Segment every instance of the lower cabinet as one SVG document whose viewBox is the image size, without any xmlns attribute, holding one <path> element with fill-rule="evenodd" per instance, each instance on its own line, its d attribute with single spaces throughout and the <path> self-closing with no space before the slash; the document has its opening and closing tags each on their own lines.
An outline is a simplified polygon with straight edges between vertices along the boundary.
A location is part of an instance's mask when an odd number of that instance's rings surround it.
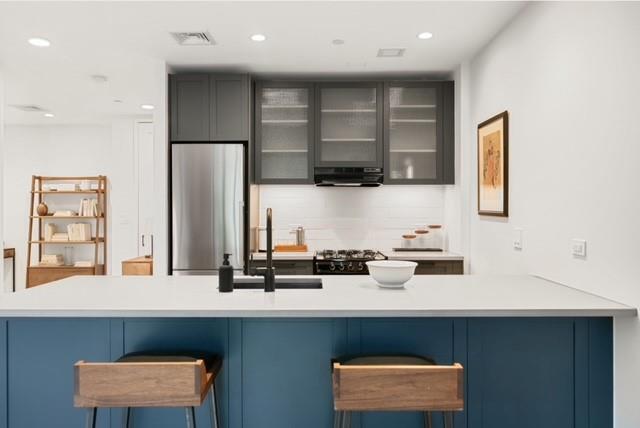
<svg viewBox="0 0 640 428">
<path fill-rule="evenodd" d="M 415 274 L 420 275 L 462 275 L 464 272 L 463 265 L 463 261 L 459 260 L 447 261 L 415 261 L 419 264 L 416 268 Z"/>
<path fill-rule="evenodd" d="M 417 275 L 462 275 L 464 272 L 463 265 L 463 261 L 459 260 L 432 260 L 428 261 L 420 260 L 415 260 L 418 264 L 415 273 Z M 314 275 L 313 260 L 274 260 L 273 263 L 277 275 Z M 252 268 L 265 267 L 267 261 L 263 260 L 253 260 L 251 263 Z"/>
<path fill-rule="evenodd" d="M 333 420 L 331 359 L 346 355 L 392 353 L 431 356 L 440 364 L 461 363 L 465 369 L 465 410 L 455 414 L 454 428 L 613 428 L 613 323 L 611 318 L 494 318 L 330 318 L 124 318 L 76 318 L 72 319 L 26 318 L 0 319 L 0 391 L 0 428 L 65 428 L 82 426 L 86 412 L 73 406 L 73 364 L 80 359 L 95 362 L 114 360 L 124 353 L 151 350 L 196 349 L 224 356 L 223 369 L 216 380 L 222 428 L 328 428 Z M 424 428 L 420 412 L 364 412 L 353 416 L 353 428 Z M 184 425 L 184 410 L 177 408 L 135 408 L 133 414 L 136 428 L 172 428 Z M 97 428 L 116 427 L 122 418 L 122 409 L 98 410 Z M 207 402 L 196 410 L 197 426 L 209 426 L 209 407 Z M 433 427 L 442 427 L 441 414 L 435 413 Z"/>
<path fill-rule="evenodd" d="M 273 264 L 276 271 L 276 275 L 313 275 L 313 260 L 274 260 Z M 251 264 L 253 268 L 264 267 L 266 266 L 266 260 L 253 260 Z"/>
</svg>

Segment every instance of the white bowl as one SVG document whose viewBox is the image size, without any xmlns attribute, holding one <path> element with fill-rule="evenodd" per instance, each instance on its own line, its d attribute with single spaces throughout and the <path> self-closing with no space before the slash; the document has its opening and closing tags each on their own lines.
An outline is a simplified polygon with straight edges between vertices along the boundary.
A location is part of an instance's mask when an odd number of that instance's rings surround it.
<svg viewBox="0 0 640 428">
<path fill-rule="evenodd" d="M 397 288 L 402 287 L 405 283 L 411 279 L 418 263 L 409 261 L 387 260 L 383 260 L 381 261 L 371 261 L 365 262 L 368 268 L 369 274 L 380 286 L 390 288 Z"/>
</svg>

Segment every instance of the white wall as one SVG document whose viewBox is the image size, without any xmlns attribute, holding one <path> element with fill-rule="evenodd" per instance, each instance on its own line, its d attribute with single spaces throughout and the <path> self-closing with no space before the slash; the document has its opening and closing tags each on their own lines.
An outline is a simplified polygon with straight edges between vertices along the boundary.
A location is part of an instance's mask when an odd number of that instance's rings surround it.
<svg viewBox="0 0 640 428">
<path fill-rule="evenodd" d="M 3 224 L 6 231 L 5 239 L 7 246 L 15 246 L 17 254 L 16 265 L 16 278 L 17 290 L 24 287 L 25 279 L 28 225 L 29 193 L 32 175 L 107 175 L 109 181 L 108 256 L 107 272 L 117 275 L 121 273 L 121 260 L 137 256 L 138 213 L 136 175 L 135 171 L 134 118 L 115 118 L 111 125 L 89 125 L 7 126 L 3 160 L 4 190 Z M 55 200 L 60 201 L 59 208 L 75 209 L 75 204 L 67 206 L 65 200 L 69 204 L 78 198 L 55 197 L 50 199 L 50 208 L 55 210 Z M 76 260 L 84 257 L 87 249 L 76 246 L 74 250 Z M 62 251 L 62 245 L 57 252 Z"/>
<path fill-rule="evenodd" d="M 28 230 L 29 196 L 32 175 L 72 176 L 108 174 L 108 160 L 111 156 L 111 132 L 109 126 L 6 126 L 4 154 L 4 225 L 6 246 L 16 247 L 16 289 L 23 289 L 25 282 Z M 71 204 L 71 199 L 65 196 L 57 196 L 58 205 L 51 197 L 50 209 L 76 209 Z M 78 259 L 85 255 L 86 249 L 76 248 L 74 252 Z M 57 252 L 62 253 L 61 245 Z"/>
<path fill-rule="evenodd" d="M 169 143 L 168 128 L 169 107 L 168 102 L 168 75 L 170 71 L 165 62 L 158 62 L 155 75 L 151 76 L 157 83 L 157 99 L 155 103 L 156 107 L 153 120 L 154 124 L 154 145 L 153 149 L 154 163 L 154 206 L 155 210 L 153 219 L 154 265 L 153 271 L 155 276 L 166 276 L 168 272 L 168 252 L 169 236 L 168 211 L 169 207 L 168 196 L 168 178 L 169 170 L 168 147 Z"/>
<path fill-rule="evenodd" d="M 264 226 L 266 215 L 264 210 L 268 207 L 273 208 L 274 228 L 276 228 L 276 242 L 288 243 L 296 238 L 288 233 L 290 224 L 302 224 L 306 230 L 307 243 L 311 250 L 319 250 L 327 248 L 340 249 L 346 248 L 387 250 L 400 246 L 402 234 L 414 231 L 416 224 L 442 224 L 444 217 L 444 186 L 383 186 L 376 188 L 360 188 L 320 187 L 300 185 L 262 185 L 260 189 L 260 224 Z"/>
<path fill-rule="evenodd" d="M 534 3 L 529 6 L 471 62 L 470 122 L 464 150 L 476 160 L 475 126 L 482 121 L 504 110 L 510 112 L 510 217 L 504 220 L 479 217 L 476 213 L 476 188 L 475 167 L 471 164 L 472 177 L 465 191 L 471 203 L 470 256 L 472 272 L 525 272 L 537 274 L 635 306 L 640 304 L 640 267 L 637 244 L 640 240 L 640 225 L 637 214 L 640 210 L 640 103 L 640 3 Z M 637 319 L 615 321 L 615 404 L 616 428 L 634 428 L 640 426 L 640 407 L 637 403 L 637 386 L 640 381 L 640 326 Z M 587 257 L 583 260 L 570 256 L 571 238 L 587 239 Z M 513 227 L 524 228 L 524 250 L 512 250 Z"/>
<path fill-rule="evenodd" d="M 2 160 L 4 159 L 4 133 L 5 129 L 4 118 L 5 101 L 4 96 L 4 77 L 2 72 L 0 69 L 0 242 L 4 243 L 3 222 L 3 211 L 4 207 L 3 194 L 3 164 Z M 0 282 L 0 294 L 4 291 L 9 289 L 11 279 L 5 275 L 4 261 L 0 266 L 0 278 L 2 282 Z"/>
</svg>

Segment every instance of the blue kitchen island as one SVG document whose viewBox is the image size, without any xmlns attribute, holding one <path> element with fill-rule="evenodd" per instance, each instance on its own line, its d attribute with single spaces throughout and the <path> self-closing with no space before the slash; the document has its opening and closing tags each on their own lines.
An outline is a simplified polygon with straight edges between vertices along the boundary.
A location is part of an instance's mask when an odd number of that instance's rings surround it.
<svg viewBox="0 0 640 428">
<path fill-rule="evenodd" d="M 636 309 L 533 276 L 415 276 L 403 290 L 380 290 L 369 277 L 324 276 L 322 290 L 278 290 L 273 294 L 255 290 L 237 290 L 229 294 L 217 293 L 215 277 L 75 277 L 2 297 L 0 308 L 0 418 L 0 428 L 83 427 L 84 411 L 73 407 L 73 364 L 77 361 L 111 361 L 125 353 L 144 350 L 206 350 L 224 356 L 223 369 L 218 380 L 222 426 L 232 428 L 327 428 L 332 426 L 331 359 L 339 355 L 366 353 L 405 353 L 432 356 L 439 364 L 461 363 L 465 369 L 465 411 L 455 415 L 456 428 L 613 428 L 613 317 L 636 316 Z M 367 413 L 355 418 L 353 427 L 423 427 L 418 413 Z M 184 427 L 182 409 L 135 409 L 135 428 Z M 121 410 L 99 411 L 98 427 L 121 427 Z M 206 407 L 197 412 L 198 427 L 210 426 Z M 434 426 L 440 426 L 439 414 Z"/>
</svg>

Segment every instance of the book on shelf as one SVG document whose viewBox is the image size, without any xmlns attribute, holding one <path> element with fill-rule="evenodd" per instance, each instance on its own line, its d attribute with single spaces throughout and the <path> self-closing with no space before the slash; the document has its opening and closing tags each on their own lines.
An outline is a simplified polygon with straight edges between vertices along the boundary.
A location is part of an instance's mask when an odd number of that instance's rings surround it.
<svg viewBox="0 0 640 428">
<path fill-rule="evenodd" d="M 94 262 L 92 261 L 77 261 L 74 263 L 74 267 L 94 267 Z"/>
<path fill-rule="evenodd" d="M 53 183 L 49 184 L 44 184 L 41 188 L 45 191 L 77 191 L 79 187 L 79 185 L 75 183 Z"/>
<path fill-rule="evenodd" d="M 46 223 L 44 227 L 44 240 L 47 241 L 51 241 L 53 237 L 53 235 L 57 232 L 57 228 L 56 225 L 50 223 Z"/>
<path fill-rule="evenodd" d="M 84 198 L 80 202 L 78 213 L 79 216 L 93 216 L 97 217 L 102 215 L 100 204 L 99 204 L 97 199 L 91 199 Z"/>
<path fill-rule="evenodd" d="M 59 211 L 55 211 L 53 214 L 54 218 L 56 216 L 69 217 L 78 215 L 74 212 L 75 211 L 70 210 L 57 210 Z"/>
<path fill-rule="evenodd" d="M 39 264 L 39 266 L 63 266 L 64 264 L 64 260 L 62 255 L 60 254 L 43 254 L 41 260 Z"/>
<path fill-rule="evenodd" d="M 55 234 L 54 232 L 51 238 L 51 241 L 56 242 L 64 242 L 69 241 L 69 237 L 68 233 L 56 232 Z"/>
<path fill-rule="evenodd" d="M 67 233 L 70 241 L 89 241 L 92 239 L 91 232 L 91 225 L 88 223 L 75 223 L 67 225 Z"/>
</svg>

